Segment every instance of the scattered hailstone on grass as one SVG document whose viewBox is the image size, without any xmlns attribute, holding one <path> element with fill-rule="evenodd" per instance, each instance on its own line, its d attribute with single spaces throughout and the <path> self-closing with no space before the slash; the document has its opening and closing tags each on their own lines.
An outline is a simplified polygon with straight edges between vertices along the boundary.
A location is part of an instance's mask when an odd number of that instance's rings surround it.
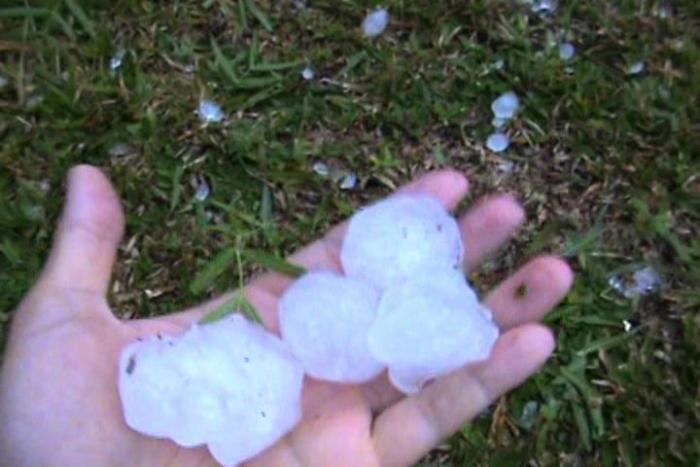
<svg viewBox="0 0 700 467">
<path fill-rule="evenodd" d="M 198 111 L 199 116 L 202 121 L 206 123 L 217 123 L 221 122 L 224 118 L 224 114 L 219 104 L 211 100 L 205 100 L 200 100 Z"/>
<path fill-rule="evenodd" d="M 44 100 L 44 96 L 37 94 L 30 96 L 25 103 L 25 108 L 29 110 L 33 110 L 40 106 L 43 102 Z"/>
<path fill-rule="evenodd" d="M 309 67 L 307 67 L 302 70 L 301 74 L 302 78 L 303 79 L 307 81 L 313 80 L 315 76 L 315 73 L 313 69 Z"/>
<path fill-rule="evenodd" d="M 573 58 L 575 54 L 575 49 L 574 45 L 568 42 L 563 43 L 559 44 L 559 56 L 561 60 L 567 61 Z"/>
<path fill-rule="evenodd" d="M 492 133 L 487 139 L 486 144 L 487 148 L 493 152 L 498 153 L 505 151 L 509 147 L 510 143 L 510 138 L 506 134 L 502 133 Z"/>
<path fill-rule="evenodd" d="M 203 177 L 198 183 L 196 189 L 194 197 L 196 201 L 202 202 L 206 200 L 210 196 L 211 190 L 210 186 L 207 182 Z"/>
<path fill-rule="evenodd" d="M 376 37 L 382 34 L 388 26 L 390 19 L 390 15 L 386 9 L 380 8 L 368 14 L 362 22 L 362 28 L 364 36 L 371 38 Z"/>
<path fill-rule="evenodd" d="M 181 446 L 192 447 L 206 444 L 215 459 L 224 465 L 235 465 L 254 456 L 277 441 L 296 425 L 301 417 L 302 367 L 284 343 L 258 325 L 248 321 L 240 315 L 236 314 L 214 323 L 205 325 L 195 325 L 178 337 L 153 336 L 129 345 L 122 351 L 119 364 L 119 392 L 126 422 L 134 430 L 155 437 L 171 439 Z"/>
<path fill-rule="evenodd" d="M 428 381 L 471 363 L 487 359 L 500 332 L 491 319 L 491 313 L 482 306 L 460 271 L 439 269 L 425 271 L 414 278 L 390 287 L 381 298 L 375 323 L 370 330 L 367 340 L 370 349 L 377 359 L 388 366 L 390 380 L 396 388 L 407 394 L 414 394 L 420 391 Z"/>
<path fill-rule="evenodd" d="M 108 149 L 108 154 L 113 157 L 121 157 L 129 155 L 135 153 L 136 149 L 127 143 L 121 142 L 116 143 Z"/>
<path fill-rule="evenodd" d="M 315 173 L 319 175 L 320 176 L 325 177 L 329 175 L 330 174 L 330 170 L 326 163 L 320 162 L 315 162 L 312 167 Z"/>
<path fill-rule="evenodd" d="M 523 408 L 519 421 L 522 426 L 527 429 L 531 429 L 534 425 L 536 421 L 539 410 L 539 405 L 537 401 L 531 400 L 526 403 Z"/>
<path fill-rule="evenodd" d="M 120 49 L 110 58 L 109 67 L 111 71 L 115 71 L 119 69 L 123 64 L 123 62 L 126 52 L 124 49 Z"/>
<path fill-rule="evenodd" d="M 609 285 L 626 298 L 631 299 L 635 299 L 654 292 L 658 290 L 661 286 L 663 281 L 657 270 L 651 266 L 642 266 L 631 270 L 626 273 L 616 274 L 609 278 Z"/>
<path fill-rule="evenodd" d="M 512 161 L 504 159 L 497 164 L 497 168 L 500 172 L 505 173 L 512 173 L 514 168 L 514 164 Z"/>
<path fill-rule="evenodd" d="M 424 274 L 425 270 L 438 268 L 458 270 L 461 266 L 464 252 L 460 231 L 456 222 L 437 199 L 426 195 L 407 195 L 396 195 L 360 210 L 351 218 L 341 251 L 341 260 L 344 271 L 347 276 L 361 280 L 381 290 L 415 276 Z"/>
<path fill-rule="evenodd" d="M 533 3 L 531 8 L 534 13 L 543 14 L 550 14 L 555 12 L 558 6 L 556 0 L 535 0 Z"/>
<path fill-rule="evenodd" d="M 345 190 L 351 190 L 355 188 L 357 184 L 357 175 L 353 173 L 350 173 L 343 176 L 341 180 L 339 185 L 340 189 Z"/>
<path fill-rule="evenodd" d="M 516 92 L 510 91 L 503 94 L 493 101 L 491 108 L 496 118 L 507 120 L 512 119 L 518 111 L 520 102 Z"/>
<path fill-rule="evenodd" d="M 627 74 L 632 76 L 641 74 L 645 69 L 645 63 L 642 61 L 637 61 L 630 65 L 627 69 Z"/>
<path fill-rule="evenodd" d="M 293 352 L 301 361 L 305 371 L 314 378 L 342 383 L 359 383 L 368 381 L 376 376 L 383 370 L 384 366 L 371 355 L 367 345 L 367 333 L 376 316 L 378 299 L 376 291 L 368 285 L 360 281 L 342 276 L 330 271 L 309 272 L 292 284 L 279 301 L 279 317 L 282 338 L 289 344 Z"/>
<path fill-rule="evenodd" d="M 672 9 L 670 5 L 664 4 L 656 7 L 653 11 L 654 16 L 655 16 L 661 19 L 666 19 L 670 17 L 672 13 Z"/>
</svg>

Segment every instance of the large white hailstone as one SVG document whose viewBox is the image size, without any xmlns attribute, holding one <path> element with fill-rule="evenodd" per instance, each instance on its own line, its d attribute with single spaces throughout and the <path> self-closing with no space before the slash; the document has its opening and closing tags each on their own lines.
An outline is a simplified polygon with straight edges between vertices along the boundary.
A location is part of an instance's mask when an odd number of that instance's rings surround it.
<svg viewBox="0 0 700 467">
<path fill-rule="evenodd" d="M 304 369 L 282 341 L 259 326 L 236 314 L 211 324 L 194 325 L 179 337 L 154 336 L 131 344 L 122 351 L 119 369 L 119 390 L 126 423 L 136 431 L 155 437 L 169 438 L 186 448 L 206 444 L 217 461 L 226 465 L 234 465 L 252 457 L 274 443 L 296 425 L 301 417 L 301 395 Z"/>
<path fill-rule="evenodd" d="M 364 36 L 371 38 L 381 35 L 389 24 L 390 16 L 386 9 L 380 8 L 368 14 L 362 22 L 362 28 Z"/>
<path fill-rule="evenodd" d="M 508 120 L 514 117 L 518 110 L 519 106 L 519 98 L 513 91 L 509 91 L 500 96 L 492 102 L 491 108 L 496 118 L 501 119 Z"/>
<path fill-rule="evenodd" d="M 359 383 L 368 381 L 377 376 L 385 366 L 372 356 L 367 346 L 366 335 L 376 316 L 378 301 L 378 295 L 372 287 L 354 279 L 348 278 L 329 271 L 309 272 L 292 284 L 281 298 L 279 305 L 281 336 L 301 361 L 305 371 L 314 378 L 344 383 Z"/>
<path fill-rule="evenodd" d="M 381 291 L 394 284 L 423 274 L 426 269 L 449 269 L 460 270 L 464 253 L 460 231 L 456 221 L 438 200 L 427 195 L 407 194 L 393 196 L 361 210 L 351 218 L 341 251 L 341 261 L 345 274 L 369 284 Z"/>
<path fill-rule="evenodd" d="M 414 394 L 420 391 L 428 381 L 471 363 L 487 359 L 500 332 L 491 319 L 491 314 L 478 300 L 460 272 L 432 270 L 420 277 L 395 286 L 387 290 L 380 301 L 377 319 L 368 334 L 368 344 L 373 355 L 389 367 L 389 377 L 394 387 L 407 394 Z"/>
</svg>

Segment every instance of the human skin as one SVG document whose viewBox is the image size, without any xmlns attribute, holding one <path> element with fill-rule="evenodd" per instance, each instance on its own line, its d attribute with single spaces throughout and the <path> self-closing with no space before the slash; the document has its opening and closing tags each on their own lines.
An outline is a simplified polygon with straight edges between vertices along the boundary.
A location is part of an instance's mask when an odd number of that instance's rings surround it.
<svg viewBox="0 0 700 467">
<path fill-rule="evenodd" d="M 142 436 L 124 423 L 117 389 L 118 359 L 121 349 L 138 337 L 155 333 L 178 334 L 222 302 L 228 295 L 175 314 L 150 319 L 120 320 L 114 316 L 106 298 L 112 269 L 124 228 L 124 217 L 117 194 L 101 171 L 91 166 L 77 166 L 69 173 L 67 200 L 45 268 L 14 314 L 0 377 L 0 466 L 200 466 L 217 465 L 204 447 L 184 449 L 170 441 Z M 484 410 L 494 400 L 523 381 L 543 364 L 555 347 L 552 332 L 537 322 L 566 295 L 574 276 L 564 261 L 551 255 L 533 258 L 484 297 L 502 331 L 489 360 L 458 370 L 431 383 L 418 395 L 405 397 L 390 386 L 385 374 L 363 386 L 332 384 L 306 379 L 303 396 L 304 419 L 292 432 L 245 465 L 250 466 L 364 467 L 412 465 L 442 440 Z M 484 198 L 458 219 L 467 251 L 465 270 L 472 271 L 514 233 L 525 217 L 522 209 L 511 196 L 499 195 Z M 245 288 L 245 295 L 258 310 L 268 328 L 277 333 L 277 302 L 291 280 L 273 272 L 254 278 Z M 467 191 L 467 180 L 458 172 L 447 170 L 428 173 L 399 190 L 431 194 L 453 210 Z M 340 269 L 339 254 L 345 227 L 342 223 L 324 237 L 292 255 L 289 260 L 310 269 Z M 528 294 L 518 293 L 526 283 Z"/>
</svg>

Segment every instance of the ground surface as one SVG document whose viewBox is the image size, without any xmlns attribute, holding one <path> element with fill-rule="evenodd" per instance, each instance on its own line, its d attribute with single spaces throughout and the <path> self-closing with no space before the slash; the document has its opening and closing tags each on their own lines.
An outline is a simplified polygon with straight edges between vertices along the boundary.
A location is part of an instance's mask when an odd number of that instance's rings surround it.
<svg viewBox="0 0 700 467">
<path fill-rule="evenodd" d="M 571 296 L 547 319 L 559 337 L 557 353 L 543 371 L 433 453 L 424 465 L 696 465 L 700 460 L 700 233 L 700 79 L 700 3 L 690 0 L 669 3 L 623 0 L 562 1 L 556 13 L 541 18 L 519 1 L 383 1 L 393 16 L 389 30 L 375 41 L 361 38 L 359 23 L 374 3 L 355 1 L 311 1 L 301 10 L 290 2 L 215 0 L 163 2 L 126 0 L 85 2 L 69 1 L 3 2 L 0 8 L 0 74 L 9 81 L 0 91 L 0 316 L 3 336 L 12 310 L 33 279 L 45 254 L 61 201 L 63 177 L 70 166 L 83 161 L 103 167 L 123 196 L 129 224 L 110 300 L 120 316 L 164 314 L 239 283 L 239 270 L 247 277 L 260 265 L 234 253 L 239 248 L 262 249 L 280 256 L 315 238 L 329 225 L 417 174 L 436 167 L 454 166 L 469 174 L 475 196 L 496 190 L 513 192 L 524 201 L 530 221 L 515 243 L 471 279 L 484 290 L 532 253 L 555 252 L 567 256 L 579 275 Z M 514 144 L 500 157 L 483 146 L 490 129 L 490 101 L 511 88 L 522 97 L 522 110 L 509 128 Z M 665 279 L 661 291 L 635 300 L 625 299 L 609 285 L 609 274 L 638 264 L 652 264 Z M 195 112 L 202 96 L 219 102 L 228 116 L 224 123 L 203 125 Z M 357 173 L 359 184 L 349 191 L 311 169 L 322 160 L 334 174 Z M 576 46 L 575 58 L 563 63 L 554 44 L 565 38 Z M 211 186 L 211 195 L 201 202 L 193 196 L 201 183 Z M 315 79 L 304 83 L 299 73 L 308 63 L 315 71 Z M 123 65 L 112 72 L 109 59 L 123 50 Z M 635 76 L 626 71 L 640 59 L 646 68 Z"/>
</svg>

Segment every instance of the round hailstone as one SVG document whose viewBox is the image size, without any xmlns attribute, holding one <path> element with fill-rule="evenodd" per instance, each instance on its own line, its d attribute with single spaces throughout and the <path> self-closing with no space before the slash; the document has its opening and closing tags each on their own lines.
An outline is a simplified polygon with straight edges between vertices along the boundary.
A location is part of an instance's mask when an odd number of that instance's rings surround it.
<svg viewBox="0 0 700 467">
<path fill-rule="evenodd" d="M 431 271 L 420 279 L 397 285 L 387 290 L 380 301 L 377 319 L 368 334 L 368 345 L 374 356 L 388 366 L 390 380 L 396 388 L 405 393 L 412 394 L 419 392 L 427 381 L 446 374 L 467 364 L 487 359 L 499 334 L 497 326 L 492 322 L 490 313 L 478 301 L 476 296 L 459 272 L 449 271 Z"/>
<path fill-rule="evenodd" d="M 636 61 L 628 67 L 627 72 L 628 75 L 638 75 L 642 73 L 645 69 L 645 63 L 642 61 Z"/>
<path fill-rule="evenodd" d="M 574 45 L 568 42 L 559 44 L 559 55 L 561 60 L 567 61 L 573 58 L 575 54 L 575 49 Z"/>
<path fill-rule="evenodd" d="M 519 106 L 519 97 L 512 91 L 503 94 L 493 101 L 491 108 L 496 118 L 508 120 L 514 117 L 518 110 Z"/>
<path fill-rule="evenodd" d="M 370 354 L 365 337 L 375 319 L 378 300 L 377 293 L 368 285 L 353 279 L 341 276 L 330 271 L 308 273 L 292 284 L 281 298 L 279 305 L 281 335 L 301 362 L 306 372 L 316 378 L 335 382 L 352 383 L 366 382 L 378 375 L 385 367 Z"/>
<path fill-rule="evenodd" d="M 312 80 L 314 79 L 315 75 L 315 73 L 313 69 L 309 67 L 305 67 L 301 72 L 302 79 L 307 81 Z"/>
<path fill-rule="evenodd" d="M 190 447 L 206 444 L 217 461 L 225 465 L 237 464 L 252 457 L 274 443 L 295 426 L 301 418 L 301 395 L 303 372 L 300 364 L 282 341 L 238 314 L 211 324 L 194 326 L 179 337 L 152 337 L 129 345 L 122 351 L 119 369 L 119 391 L 126 422 L 133 429 L 147 435 L 171 439 L 182 446 Z"/>
<path fill-rule="evenodd" d="M 500 133 L 493 133 L 487 138 L 486 145 L 488 149 L 496 153 L 503 152 L 509 147 L 510 143 L 510 138 L 506 134 Z"/>
<path fill-rule="evenodd" d="M 198 113 L 201 120 L 206 123 L 218 123 L 222 121 L 225 117 L 223 112 L 219 104 L 211 100 L 202 100 L 199 104 Z"/>
<path fill-rule="evenodd" d="M 382 34 L 389 24 L 390 16 L 386 9 L 381 8 L 372 12 L 366 16 L 362 23 L 362 28 L 364 36 L 370 38 L 376 37 Z"/>
<path fill-rule="evenodd" d="M 427 269 L 460 269 L 464 252 L 461 236 L 457 223 L 438 200 L 427 195 L 407 194 L 393 196 L 361 210 L 351 218 L 341 251 L 341 262 L 346 275 L 355 278 L 382 290 L 394 284 L 421 274 Z"/>
</svg>

